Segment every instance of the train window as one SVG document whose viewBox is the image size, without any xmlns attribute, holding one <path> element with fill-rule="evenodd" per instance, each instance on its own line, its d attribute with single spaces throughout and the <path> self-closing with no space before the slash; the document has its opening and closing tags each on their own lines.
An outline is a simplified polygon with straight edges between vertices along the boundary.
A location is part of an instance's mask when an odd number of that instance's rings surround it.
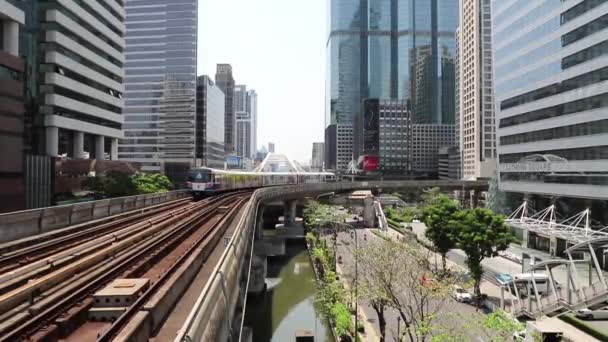
<svg viewBox="0 0 608 342">
<path fill-rule="evenodd" d="M 191 182 L 208 182 L 210 181 L 210 177 L 211 175 L 209 171 L 205 170 L 191 170 L 188 176 L 188 181 Z"/>
</svg>

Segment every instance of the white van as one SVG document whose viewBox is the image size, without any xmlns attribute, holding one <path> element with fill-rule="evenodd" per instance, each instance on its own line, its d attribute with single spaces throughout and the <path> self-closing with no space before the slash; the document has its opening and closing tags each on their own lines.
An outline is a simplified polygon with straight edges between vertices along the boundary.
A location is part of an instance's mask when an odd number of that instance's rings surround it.
<svg viewBox="0 0 608 342">
<path fill-rule="evenodd" d="M 521 295 L 535 295 L 534 284 L 535 282 L 539 294 L 547 294 L 550 290 L 550 278 L 547 274 L 541 273 L 521 273 L 513 276 Z M 526 281 L 526 283 L 522 283 L 522 281 Z M 534 279 L 534 283 L 533 283 L 532 279 Z"/>
</svg>

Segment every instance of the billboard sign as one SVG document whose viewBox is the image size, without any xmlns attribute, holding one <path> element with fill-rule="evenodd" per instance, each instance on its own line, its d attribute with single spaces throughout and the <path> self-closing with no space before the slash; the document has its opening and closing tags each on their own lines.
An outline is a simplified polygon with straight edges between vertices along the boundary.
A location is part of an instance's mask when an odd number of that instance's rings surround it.
<svg viewBox="0 0 608 342">
<path fill-rule="evenodd" d="M 241 167 L 242 163 L 242 157 L 230 155 L 231 156 L 226 156 L 226 163 L 228 167 Z"/>
<path fill-rule="evenodd" d="M 379 99 L 365 99 L 363 103 L 364 108 L 363 123 L 363 154 L 378 155 L 379 151 Z"/>
<path fill-rule="evenodd" d="M 366 156 L 362 156 L 359 158 L 359 162 L 358 164 L 360 169 L 367 172 L 373 172 L 378 171 L 379 165 L 379 157 L 374 155 L 364 155 Z"/>
</svg>

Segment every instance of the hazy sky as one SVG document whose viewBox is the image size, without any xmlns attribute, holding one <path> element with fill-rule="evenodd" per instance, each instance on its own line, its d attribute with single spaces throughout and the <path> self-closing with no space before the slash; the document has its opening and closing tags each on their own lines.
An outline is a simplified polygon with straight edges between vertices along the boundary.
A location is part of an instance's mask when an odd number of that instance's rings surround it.
<svg viewBox="0 0 608 342">
<path fill-rule="evenodd" d="M 258 147 L 274 141 L 278 153 L 286 153 L 290 159 L 309 162 L 311 155 L 313 141 L 324 141 L 324 72 L 325 68 L 326 0 L 199 0 L 199 22 L 198 75 L 206 74 L 214 77 L 217 63 L 231 63 L 237 84 L 244 84 L 258 92 Z"/>
</svg>

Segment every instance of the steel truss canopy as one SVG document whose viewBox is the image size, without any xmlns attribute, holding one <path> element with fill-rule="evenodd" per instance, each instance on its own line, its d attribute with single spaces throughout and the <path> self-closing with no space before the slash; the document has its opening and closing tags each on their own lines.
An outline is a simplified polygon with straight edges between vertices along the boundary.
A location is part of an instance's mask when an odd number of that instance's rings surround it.
<svg viewBox="0 0 608 342">
<path fill-rule="evenodd" d="M 264 159 L 252 172 L 289 172 L 298 173 L 305 172 L 302 167 L 296 164 L 292 161 L 288 159 L 285 155 L 276 153 L 268 153 Z"/>
<path fill-rule="evenodd" d="M 598 239 L 608 239 L 608 226 L 597 230 L 590 228 L 590 210 L 587 209 L 573 216 L 562 221 L 557 221 L 554 204 L 545 209 L 531 215 L 532 211 L 528 206 L 528 202 L 524 200 L 524 203 L 519 207 L 506 219 L 506 223 L 513 227 L 525 230 L 549 237 L 557 237 L 575 244 L 579 244 L 589 242 Z M 608 240 L 603 243 L 608 245 Z"/>
</svg>

